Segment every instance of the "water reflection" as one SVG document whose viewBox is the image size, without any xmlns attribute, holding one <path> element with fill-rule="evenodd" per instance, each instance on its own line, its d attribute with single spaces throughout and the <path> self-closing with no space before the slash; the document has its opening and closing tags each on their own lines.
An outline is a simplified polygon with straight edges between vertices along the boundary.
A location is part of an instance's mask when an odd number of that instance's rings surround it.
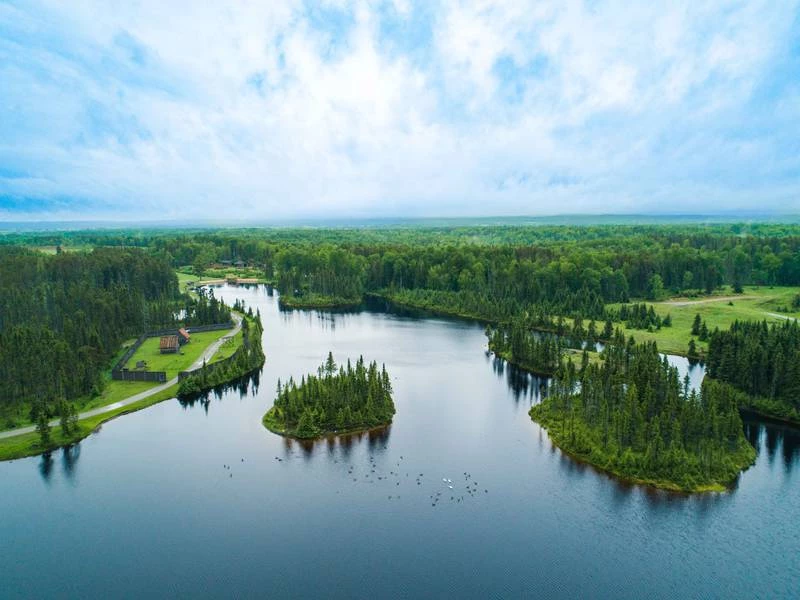
<svg viewBox="0 0 800 600">
<path fill-rule="evenodd" d="M 781 461 L 786 473 L 790 474 L 800 455 L 800 431 L 794 428 L 776 423 L 759 421 L 757 417 L 752 415 L 745 415 L 744 420 L 744 432 L 747 439 L 760 455 L 764 449 L 770 466 L 774 463 L 776 456 L 780 456 Z"/>
<path fill-rule="evenodd" d="M 529 400 L 533 403 L 537 403 L 547 395 L 548 386 L 551 378 L 535 375 L 495 355 L 488 350 L 484 353 L 491 366 L 492 370 L 500 380 L 504 377 L 515 401 Z"/>
<path fill-rule="evenodd" d="M 77 465 L 81 452 L 81 445 L 79 443 L 60 448 L 62 472 L 66 480 L 72 481 L 76 474 Z M 38 465 L 40 475 L 45 483 L 50 484 L 54 473 L 55 461 L 53 458 L 53 452 L 47 452 L 41 455 Z"/>
<path fill-rule="evenodd" d="M 66 479 L 71 480 L 74 478 L 78 461 L 81 453 L 81 448 L 80 444 L 76 444 L 62 448 L 62 468 Z"/>
<path fill-rule="evenodd" d="M 328 457 L 334 456 L 337 448 L 344 457 L 349 457 L 355 447 L 365 442 L 371 452 L 387 448 L 391 433 L 391 424 L 363 432 L 352 433 L 344 435 L 331 435 L 311 440 L 303 440 L 287 437 L 283 438 L 284 459 L 290 458 L 296 450 L 300 452 L 302 457 L 307 460 L 311 459 L 318 449 L 321 452 L 327 449 Z"/>
<path fill-rule="evenodd" d="M 46 483 L 50 483 L 53 467 L 53 461 L 51 452 L 45 452 L 41 457 L 38 467 L 40 473 L 42 478 Z"/>
<path fill-rule="evenodd" d="M 264 367 L 262 367 L 244 376 L 226 383 L 221 384 L 205 391 L 179 397 L 178 400 L 181 406 L 187 409 L 199 405 L 207 415 L 208 411 L 212 398 L 220 401 L 230 392 L 237 392 L 240 399 L 250 396 L 255 397 L 258 392 L 261 374 Z"/>
</svg>

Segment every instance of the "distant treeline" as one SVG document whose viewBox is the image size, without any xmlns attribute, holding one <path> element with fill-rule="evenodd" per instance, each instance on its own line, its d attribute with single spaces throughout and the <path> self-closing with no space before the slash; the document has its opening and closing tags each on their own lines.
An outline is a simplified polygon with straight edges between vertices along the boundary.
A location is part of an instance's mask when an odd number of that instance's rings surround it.
<svg viewBox="0 0 800 600">
<path fill-rule="evenodd" d="M 641 228 L 612 226 L 585 228 L 556 227 L 534 228 L 477 228 L 471 237 L 469 230 L 407 230 L 351 232 L 335 230 L 285 231 L 267 230 L 244 237 L 223 233 L 163 236 L 152 239 L 152 247 L 175 265 L 192 265 L 199 270 L 224 259 L 240 259 L 263 268 L 266 278 L 275 281 L 283 295 L 308 294 L 359 300 L 364 293 L 380 291 L 409 295 L 419 303 L 432 299 L 432 294 L 443 294 L 451 307 L 487 314 L 495 310 L 516 314 L 538 305 L 554 314 L 579 315 L 588 318 L 604 318 L 604 304 L 638 298 L 658 299 L 669 293 L 709 292 L 726 283 L 736 287 L 746 284 L 800 284 L 800 227 L 794 227 L 795 235 L 782 237 L 745 237 L 732 233 L 730 227 Z"/>
<path fill-rule="evenodd" d="M 551 312 L 603 319 L 603 305 L 638 298 L 658 299 L 669 293 L 709 292 L 726 283 L 737 289 L 746 284 L 773 285 L 800 285 L 800 225 L 753 224 L 728 225 L 594 226 L 493 226 L 338 229 L 259 229 L 230 231 L 80 232 L 57 234 L 13 234 L 0 237 L 0 243 L 12 241 L 43 244 L 145 245 L 176 267 L 190 265 L 199 271 L 223 260 L 240 260 L 264 270 L 265 277 L 276 282 L 283 294 L 312 294 L 349 300 L 360 299 L 364 293 L 387 290 L 397 293 L 452 293 L 469 305 L 481 305 L 481 312 L 490 312 L 490 306 L 501 302 L 503 311 L 520 312 L 535 304 L 552 308 Z"/>
<path fill-rule="evenodd" d="M 148 330 L 170 327 L 185 323 L 200 324 L 230 319 L 230 310 L 211 296 L 200 296 L 197 300 L 180 296 L 177 279 L 170 264 L 162 257 L 141 249 L 121 248 L 99 248 L 93 251 L 49 255 L 17 247 L 1 247 L 0 252 L 0 383 L 0 412 L 24 405 L 53 414 L 61 401 L 99 393 L 103 385 L 102 374 L 123 342 Z"/>
</svg>

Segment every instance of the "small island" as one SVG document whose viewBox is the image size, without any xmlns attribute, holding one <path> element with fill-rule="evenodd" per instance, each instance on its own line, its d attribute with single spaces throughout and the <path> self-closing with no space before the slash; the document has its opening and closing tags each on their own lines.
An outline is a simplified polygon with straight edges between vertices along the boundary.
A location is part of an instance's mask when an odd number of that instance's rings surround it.
<svg viewBox="0 0 800 600">
<path fill-rule="evenodd" d="M 375 361 L 366 366 L 361 356 L 353 368 L 349 360 L 346 365 L 338 366 L 329 352 L 326 362 L 319 367 L 316 375 L 310 374 L 302 378 L 299 386 L 291 377 L 284 387 L 279 380 L 274 406 L 264 415 L 263 423 L 266 428 L 278 434 L 301 439 L 312 439 L 326 436 L 360 432 L 389 425 L 395 413 L 391 384 L 385 365 L 380 369 Z"/>
</svg>

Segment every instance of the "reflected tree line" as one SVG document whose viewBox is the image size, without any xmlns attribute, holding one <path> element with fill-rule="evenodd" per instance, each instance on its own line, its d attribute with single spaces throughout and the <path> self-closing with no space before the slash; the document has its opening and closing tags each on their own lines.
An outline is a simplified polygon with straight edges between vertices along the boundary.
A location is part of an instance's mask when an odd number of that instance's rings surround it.
<svg viewBox="0 0 800 600">
<path fill-rule="evenodd" d="M 329 456 L 333 457 L 338 449 L 343 458 L 349 458 L 355 448 L 359 447 L 362 443 L 366 443 L 369 450 L 374 451 L 387 449 L 391 433 L 391 425 L 382 428 L 342 435 L 333 435 L 321 438 L 311 439 L 300 439 L 283 436 L 284 458 L 290 458 L 297 450 L 305 460 L 309 460 L 319 451 L 326 451 Z"/>
<path fill-rule="evenodd" d="M 796 429 L 778 424 L 766 423 L 755 418 L 744 417 L 744 434 L 751 445 L 760 453 L 765 449 L 770 465 L 775 459 L 779 453 L 788 472 L 800 457 L 800 432 Z"/>
<path fill-rule="evenodd" d="M 184 396 L 178 397 L 178 401 L 183 408 L 191 408 L 197 405 L 203 408 L 204 412 L 208 415 L 208 410 L 212 400 L 222 401 L 224 397 L 231 393 L 237 394 L 240 399 L 250 396 L 256 397 L 258 391 L 263 367 L 251 372 L 251 373 L 225 383 L 215 386 L 208 390 Z"/>
<path fill-rule="evenodd" d="M 54 452 L 47 452 L 42 455 L 38 466 L 41 477 L 46 483 L 50 482 L 56 468 L 56 461 L 60 463 L 62 473 L 66 480 L 72 480 L 77 472 L 77 464 L 79 460 L 81 452 L 80 443 L 68 446 L 65 446 L 58 451 Z"/>
</svg>

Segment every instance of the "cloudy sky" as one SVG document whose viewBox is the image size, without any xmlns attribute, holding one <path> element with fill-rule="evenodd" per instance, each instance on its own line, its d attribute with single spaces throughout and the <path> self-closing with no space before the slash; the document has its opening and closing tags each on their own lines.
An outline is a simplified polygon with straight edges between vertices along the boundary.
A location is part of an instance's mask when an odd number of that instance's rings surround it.
<svg viewBox="0 0 800 600">
<path fill-rule="evenodd" d="M 91 218 L 114 219 L 370 217 L 593 213 L 800 212 L 800 12 L 797 0 L 604 2 L 600 0 L 539 2 L 507 1 L 296 1 L 224 2 L 0 1 L 0 220 Z"/>
</svg>

